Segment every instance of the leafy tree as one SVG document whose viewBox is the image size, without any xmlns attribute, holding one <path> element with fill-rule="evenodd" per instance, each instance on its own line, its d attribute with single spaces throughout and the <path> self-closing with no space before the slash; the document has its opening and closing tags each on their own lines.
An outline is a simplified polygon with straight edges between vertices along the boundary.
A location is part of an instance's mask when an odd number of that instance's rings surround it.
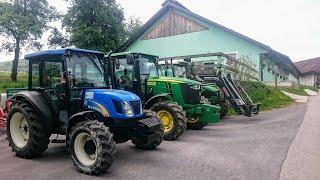
<svg viewBox="0 0 320 180">
<path fill-rule="evenodd" d="M 131 16 L 128 21 L 126 25 L 125 31 L 126 40 L 130 38 L 132 36 L 141 28 L 143 24 L 141 20 L 138 18 Z"/>
<path fill-rule="evenodd" d="M 20 55 L 20 51 L 22 47 L 29 48 L 35 48 L 40 49 L 41 45 L 39 41 L 44 31 L 45 31 L 50 27 L 47 25 L 57 17 L 56 9 L 51 6 L 49 6 L 47 0 L 9 0 L 5 1 L 0 1 L 0 35 L 5 36 L 6 41 L 1 43 L 3 49 L 9 52 L 14 52 L 14 58 L 11 77 L 12 81 L 17 81 L 17 69 Z"/>
<path fill-rule="evenodd" d="M 69 38 L 61 32 L 56 28 L 53 28 L 50 33 L 49 37 L 48 38 L 48 45 L 50 48 L 65 47 L 69 46 Z"/>
<path fill-rule="evenodd" d="M 71 0 L 71 6 L 68 11 L 63 20 L 63 25 L 66 29 L 67 33 L 70 33 L 70 43 L 80 48 L 84 48 L 96 50 L 100 51 L 105 52 L 116 49 L 125 40 L 124 33 L 124 20 L 123 9 L 117 4 L 115 0 Z"/>
</svg>

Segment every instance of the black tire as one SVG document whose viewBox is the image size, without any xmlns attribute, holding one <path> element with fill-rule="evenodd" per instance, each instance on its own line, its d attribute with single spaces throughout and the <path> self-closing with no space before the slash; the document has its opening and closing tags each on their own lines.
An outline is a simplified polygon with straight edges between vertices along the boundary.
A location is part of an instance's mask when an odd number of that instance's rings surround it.
<svg viewBox="0 0 320 180">
<path fill-rule="evenodd" d="M 153 150 L 157 147 L 162 143 L 164 137 L 164 133 L 162 124 L 157 115 L 155 112 L 148 110 L 144 110 L 144 118 L 150 118 L 157 119 L 161 125 L 158 130 L 155 130 L 151 132 L 146 132 L 148 133 L 144 135 L 150 135 L 150 136 L 155 134 L 156 137 L 152 142 L 146 143 L 142 141 L 137 138 L 134 138 L 132 141 L 133 144 L 138 148 L 148 150 Z"/>
<path fill-rule="evenodd" d="M 34 108 L 26 101 L 21 101 L 15 102 L 14 106 L 10 110 L 8 115 L 7 124 L 7 134 L 8 140 L 13 152 L 19 157 L 29 159 L 40 156 L 48 147 L 48 145 L 50 142 L 49 138 L 51 134 L 48 133 L 43 122 L 41 118 Z M 26 128 L 29 135 L 29 137 L 26 142 L 26 145 L 22 147 L 18 145 L 13 141 L 17 141 L 12 134 L 11 129 L 14 128 L 14 118 L 17 114 L 22 115 L 23 121 L 25 117 L 27 124 Z"/>
<path fill-rule="evenodd" d="M 105 172 L 109 168 L 110 168 L 115 159 L 115 152 L 116 154 L 115 146 L 116 144 L 113 139 L 113 135 L 106 126 L 102 123 L 96 120 L 91 120 L 78 123 L 74 126 L 69 134 L 68 133 L 69 138 L 68 138 L 70 142 L 68 142 L 69 146 L 69 151 L 72 159 L 77 170 L 82 173 L 92 175 L 99 175 Z M 96 158 L 94 159 L 92 164 L 87 165 L 81 161 L 77 155 L 78 152 L 75 144 L 77 140 L 82 134 L 88 134 L 90 138 L 89 144 L 92 140 L 94 143 L 96 150 L 93 152 L 96 154 Z M 87 142 L 86 140 L 84 147 Z"/>
<path fill-rule="evenodd" d="M 160 102 L 156 104 L 154 104 L 151 108 L 151 110 L 157 113 L 162 110 L 168 112 L 173 118 L 173 126 L 170 131 L 164 133 L 164 139 L 170 141 L 175 140 L 179 137 L 186 131 L 187 123 L 187 119 L 185 113 L 181 107 L 176 103 L 167 101 L 163 102 Z"/>
<path fill-rule="evenodd" d="M 220 119 L 222 119 L 226 116 L 228 112 L 228 108 L 229 108 L 227 103 L 225 102 L 220 102 L 219 105 L 221 107 L 220 114 Z"/>
<path fill-rule="evenodd" d="M 198 121 L 200 120 L 188 119 L 188 121 L 187 125 L 188 129 L 195 130 L 200 130 L 207 125 L 207 123 L 201 122 Z"/>
</svg>

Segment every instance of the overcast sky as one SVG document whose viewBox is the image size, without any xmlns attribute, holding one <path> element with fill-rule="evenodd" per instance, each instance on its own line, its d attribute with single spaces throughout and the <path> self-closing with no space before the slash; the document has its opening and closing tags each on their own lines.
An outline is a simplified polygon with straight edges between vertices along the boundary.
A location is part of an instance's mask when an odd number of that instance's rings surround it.
<svg viewBox="0 0 320 180">
<path fill-rule="evenodd" d="M 287 55 L 294 61 L 297 61 L 320 56 L 320 0 L 229 0 L 177 0 L 182 4 L 192 11 L 202 16 L 254 39 L 267 45 L 274 49 Z M 160 9 L 164 0 L 117 0 L 124 9 L 126 17 L 134 16 L 140 18 L 144 23 Z M 48 0 L 50 4 L 54 6 L 61 12 L 66 12 L 67 8 L 67 4 L 65 0 Z M 8 58 L 13 59 L 13 55 L 8 56 L 1 54 L 0 61 Z"/>
</svg>

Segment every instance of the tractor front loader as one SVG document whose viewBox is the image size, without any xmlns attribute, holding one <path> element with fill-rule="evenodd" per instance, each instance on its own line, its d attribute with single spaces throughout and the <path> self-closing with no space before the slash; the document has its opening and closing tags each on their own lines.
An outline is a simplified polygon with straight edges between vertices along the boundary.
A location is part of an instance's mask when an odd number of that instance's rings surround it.
<svg viewBox="0 0 320 180">
<path fill-rule="evenodd" d="M 11 104 L 7 118 L 7 132 L 8 140 L 13 152 L 19 157 L 27 159 L 37 157 L 47 149 L 50 142 L 49 137 L 53 134 L 57 134 L 66 135 L 66 147 L 77 170 L 84 174 L 98 175 L 104 172 L 111 166 L 115 159 L 115 143 L 123 143 L 129 140 L 138 148 L 150 150 L 154 149 L 159 146 L 163 139 L 163 132 L 162 125 L 156 114 L 150 111 L 142 112 L 142 104 L 140 98 L 136 95 L 130 92 L 119 90 L 112 90 L 105 78 L 105 70 L 103 62 L 104 54 L 99 52 L 73 48 L 66 49 L 50 50 L 26 55 L 25 59 L 29 61 L 29 72 L 28 89 L 24 91 L 14 94 L 10 99 Z"/>
<path fill-rule="evenodd" d="M 237 81 L 232 78 L 231 73 L 223 70 L 223 69 L 234 72 L 239 73 L 236 69 L 233 69 L 221 63 L 221 59 L 225 59 L 233 62 L 238 63 L 243 66 L 248 66 L 225 54 L 221 53 L 209 53 L 205 54 L 171 57 L 160 59 L 159 67 L 162 71 L 162 73 L 168 76 L 175 76 L 184 77 L 196 80 L 202 83 L 203 89 L 202 95 L 208 99 L 213 104 L 220 105 L 221 109 L 220 113 L 222 118 L 227 113 L 228 109 L 228 104 L 230 104 L 233 109 L 237 114 L 247 116 L 257 115 L 259 113 L 260 103 L 254 104 L 250 97 Z M 218 60 L 211 60 L 214 56 Z M 206 60 L 202 60 L 203 57 Z"/>
</svg>

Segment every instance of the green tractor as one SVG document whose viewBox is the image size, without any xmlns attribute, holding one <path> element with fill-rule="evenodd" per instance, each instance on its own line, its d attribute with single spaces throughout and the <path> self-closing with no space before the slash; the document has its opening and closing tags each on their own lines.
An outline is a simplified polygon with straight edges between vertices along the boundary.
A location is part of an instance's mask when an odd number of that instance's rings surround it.
<svg viewBox="0 0 320 180">
<path fill-rule="evenodd" d="M 150 109 L 156 112 L 163 124 L 164 130 L 164 139 L 169 140 L 174 140 L 183 134 L 187 126 L 191 129 L 201 129 L 208 123 L 214 123 L 219 121 L 220 117 L 219 113 L 220 107 L 206 103 L 206 99 L 201 96 L 202 88 L 201 83 L 189 79 L 176 77 L 165 77 L 161 75 L 157 65 L 159 58 L 156 56 L 139 53 L 124 52 L 110 55 L 107 59 L 109 72 L 108 71 L 110 81 L 112 81 L 113 88 L 126 90 L 136 93 L 142 99 L 145 109 Z"/>
<path fill-rule="evenodd" d="M 250 117 L 258 114 L 261 103 L 253 103 L 250 97 L 237 81 L 231 76 L 231 73 L 240 73 L 238 70 L 227 65 L 223 65 L 227 62 L 235 64 L 252 72 L 257 71 L 250 66 L 227 55 L 223 53 L 219 52 L 218 53 L 196 54 L 198 55 L 178 56 L 159 59 L 158 67 L 165 76 L 174 77 L 183 77 L 195 80 L 202 83 L 203 88 L 202 95 L 209 100 L 211 104 L 219 105 L 221 108 L 220 114 L 222 119 L 227 114 L 229 106 L 238 114 Z M 242 71 L 241 74 L 251 79 L 260 80 L 248 73 Z"/>
<path fill-rule="evenodd" d="M 29 61 L 29 78 L 28 89 L 17 92 L 9 99 L 12 104 L 8 107 L 9 111 L 7 121 L 7 132 L 8 140 L 13 152 L 19 157 L 28 159 L 40 156 L 47 148 L 52 134 L 66 135 L 66 147 L 76 168 L 82 173 L 96 175 L 103 173 L 111 166 L 115 159 L 115 143 L 123 143 L 129 140 L 138 148 L 150 150 L 155 149 L 163 141 L 163 126 L 156 114 L 150 111 L 143 112 L 140 98 L 133 93 L 125 91 L 110 89 L 110 85 L 105 78 L 104 54 L 99 52 L 73 48 L 50 50 L 25 55 L 25 59 Z M 53 139 L 51 142 L 61 143 L 60 139 Z"/>
<path fill-rule="evenodd" d="M 205 82 L 195 74 L 191 73 L 190 68 L 190 64 L 189 62 L 181 61 L 172 61 L 171 59 L 170 63 L 167 59 L 165 60 L 160 60 L 158 63 L 158 68 L 162 75 L 166 77 L 173 77 L 186 78 L 194 80 L 200 82 L 202 86 L 202 90 L 201 95 L 206 98 L 208 99 L 209 103 L 215 105 L 220 106 L 220 119 L 224 118 L 226 115 L 228 111 L 229 107 L 227 103 L 226 99 L 223 93 L 217 85 L 212 83 L 207 83 Z"/>
</svg>

